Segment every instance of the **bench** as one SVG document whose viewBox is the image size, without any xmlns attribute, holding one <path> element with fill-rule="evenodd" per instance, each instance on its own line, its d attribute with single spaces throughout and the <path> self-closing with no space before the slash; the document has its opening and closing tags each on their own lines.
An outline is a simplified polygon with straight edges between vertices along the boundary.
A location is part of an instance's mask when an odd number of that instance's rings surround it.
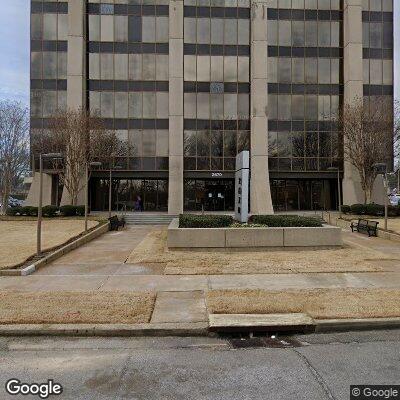
<svg viewBox="0 0 400 400">
<path fill-rule="evenodd" d="M 125 220 L 123 219 L 120 220 L 117 216 L 111 216 L 113 217 L 109 218 L 110 228 L 111 231 L 118 231 L 119 227 L 124 227 L 125 225 Z"/>
<path fill-rule="evenodd" d="M 368 236 L 377 236 L 377 231 L 379 222 L 375 221 L 367 220 L 363 219 L 359 219 L 358 222 L 352 222 L 351 225 L 352 232 L 356 231 L 361 233 L 363 232 L 368 233 Z"/>
</svg>

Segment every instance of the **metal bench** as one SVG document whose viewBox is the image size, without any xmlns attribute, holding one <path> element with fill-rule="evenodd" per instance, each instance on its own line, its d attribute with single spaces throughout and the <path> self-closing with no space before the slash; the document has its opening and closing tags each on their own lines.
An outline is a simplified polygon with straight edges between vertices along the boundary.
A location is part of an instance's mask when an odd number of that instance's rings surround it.
<svg viewBox="0 0 400 400">
<path fill-rule="evenodd" d="M 360 233 L 368 233 L 368 236 L 377 236 L 378 225 L 379 223 L 380 222 L 363 219 L 359 219 L 358 222 L 352 222 L 351 225 L 352 233 L 355 230 Z"/>
<path fill-rule="evenodd" d="M 118 231 L 119 227 L 124 227 L 125 225 L 125 220 L 123 219 L 120 220 L 117 216 L 111 216 L 113 217 L 109 218 L 110 226 L 110 230 L 114 231 Z"/>
</svg>

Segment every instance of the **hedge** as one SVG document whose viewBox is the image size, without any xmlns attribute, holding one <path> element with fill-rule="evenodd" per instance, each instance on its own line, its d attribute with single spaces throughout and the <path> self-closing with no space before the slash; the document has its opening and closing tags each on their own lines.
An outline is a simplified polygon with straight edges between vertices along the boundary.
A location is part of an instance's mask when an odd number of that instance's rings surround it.
<svg viewBox="0 0 400 400">
<path fill-rule="evenodd" d="M 233 217 L 225 215 L 204 215 L 184 214 L 179 215 L 179 228 L 216 228 L 229 227 L 233 222 Z"/>
<path fill-rule="evenodd" d="M 250 223 L 265 225 L 269 227 L 322 227 L 322 223 L 319 219 L 312 217 L 306 217 L 294 215 L 253 215 L 250 219 Z"/>
<path fill-rule="evenodd" d="M 346 205 L 341 205 L 341 209 L 344 214 L 367 215 L 373 216 L 380 217 L 384 216 L 384 206 L 379 204 L 372 203 L 370 204 L 354 204 L 350 206 Z M 400 206 L 396 206 L 388 205 L 388 216 L 393 217 L 400 216 Z"/>
<path fill-rule="evenodd" d="M 8 216 L 12 216 L 21 215 L 21 211 L 22 207 L 20 206 L 16 206 L 18 207 L 9 207 L 6 212 L 6 213 Z"/>
<path fill-rule="evenodd" d="M 42 212 L 43 216 L 52 218 L 55 217 L 56 217 L 58 210 L 59 210 L 57 206 L 51 205 L 47 205 L 42 208 Z"/>
<path fill-rule="evenodd" d="M 76 216 L 77 214 L 77 206 L 69 205 L 63 205 L 65 206 L 61 206 L 60 209 L 61 214 L 66 217 L 72 216 Z"/>
<path fill-rule="evenodd" d="M 85 207 L 84 205 L 80 205 L 76 207 L 76 214 L 79 216 L 84 216 L 85 214 Z"/>
</svg>

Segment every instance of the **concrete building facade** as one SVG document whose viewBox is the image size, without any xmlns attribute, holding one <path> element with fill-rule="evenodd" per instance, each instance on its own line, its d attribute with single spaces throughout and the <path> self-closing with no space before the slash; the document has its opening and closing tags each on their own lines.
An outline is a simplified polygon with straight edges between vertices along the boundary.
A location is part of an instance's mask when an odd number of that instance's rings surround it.
<svg viewBox="0 0 400 400">
<path fill-rule="evenodd" d="M 241 150 L 250 150 L 251 158 L 250 208 L 252 213 L 270 213 L 274 210 L 333 209 L 338 205 L 337 172 L 339 168 L 345 205 L 364 201 L 356 171 L 344 157 L 335 117 L 341 106 L 362 97 L 366 104 L 373 104 L 375 96 L 384 96 L 390 106 L 393 99 L 393 0 L 95 0 L 31 1 L 31 138 L 35 140 L 56 110 L 83 107 L 99 113 L 109 129 L 115 130 L 119 138 L 128 144 L 126 156 L 113 160 L 112 209 L 133 209 L 138 196 L 142 197 L 146 211 L 167 211 L 171 214 L 204 209 L 208 211 L 232 211 L 234 204 L 234 179 L 235 157 Z M 96 210 L 108 209 L 109 170 L 99 169 L 91 173 L 89 195 L 91 209 Z M 54 176 L 46 181 L 47 196 L 57 203 L 68 199 Z M 35 184 L 29 201 L 34 202 Z"/>
</svg>

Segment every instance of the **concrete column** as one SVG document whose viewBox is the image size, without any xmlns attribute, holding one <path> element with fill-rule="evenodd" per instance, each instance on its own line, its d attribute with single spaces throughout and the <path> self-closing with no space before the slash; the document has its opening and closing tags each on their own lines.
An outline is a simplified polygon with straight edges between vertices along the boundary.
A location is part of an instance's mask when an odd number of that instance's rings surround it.
<svg viewBox="0 0 400 400">
<path fill-rule="evenodd" d="M 33 176 L 32 182 L 30 187 L 28 195 L 23 205 L 29 206 L 33 206 L 37 207 L 39 200 L 39 189 L 40 173 L 36 172 Z M 43 173 L 43 206 L 52 205 L 52 175 L 50 174 Z"/>
<path fill-rule="evenodd" d="M 343 18 L 344 38 L 344 105 L 349 104 L 358 99 L 359 100 L 363 98 L 363 66 L 362 43 L 362 0 L 344 0 L 344 14 Z M 364 202 L 364 197 L 360 182 L 359 173 L 351 163 L 345 159 L 344 164 L 343 193 L 343 203 L 348 205 Z"/>
<path fill-rule="evenodd" d="M 175 215 L 183 212 L 183 112 L 183 88 L 184 74 L 183 67 L 184 63 L 183 48 L 184 31 L 183 26 L 184 19 L 183 6 L 183 0 L 172 0 L 169 4 L 169 185 L 168 208 L 168 213 Z"/>
<path fill-rule="evenodd" d="M 86 25 L 85 21 L 86 7 L 86 0 L 68 0 L 68 34 L 67 89 L 67 105 L 69 109 L 76 109 L 80 108 L 84 109 L 86 106 Z"/>
<path fill-rule="evenodd" d="M 252 214 L 273 214 L 273 210 L 270 187 L 268 165 L 268 119 L 267 114 L 268 98 L 267 59 L 268 55 L 267 28 L 267 1 L 252 0 L 251 25 L 251 130 L 251 150 L 250 171 L 251 175 L 250 188 L 250 206 Z"/>
</svg>

